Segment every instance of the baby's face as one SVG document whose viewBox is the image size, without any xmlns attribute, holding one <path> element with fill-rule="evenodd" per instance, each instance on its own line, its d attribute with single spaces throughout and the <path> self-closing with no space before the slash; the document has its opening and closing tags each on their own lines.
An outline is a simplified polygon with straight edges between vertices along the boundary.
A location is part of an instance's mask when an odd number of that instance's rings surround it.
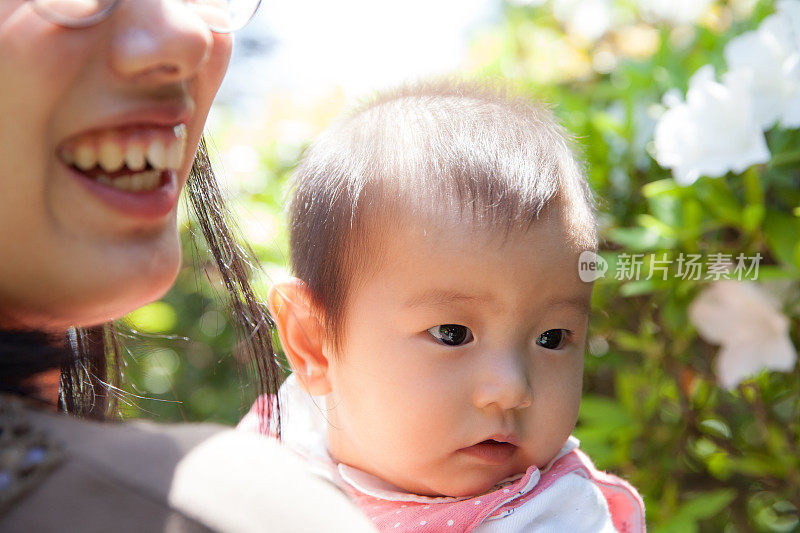
<svg viewBox="0 0 800 533">
<path fill-rule="evenodd" d="M 380 267 L 365 278 L 356 280 L 348 297 L 344 341 L 338 357 L 329 358 L 329 376 L 332 389 L 328 403 L 329 449 L 337 460 L 373 474 L 405 490 L 419 494 L 459 496 L 479 494 L 506 477 L 551 460 L 565 442 L 576 422 L 580 400 L 584 351 L 591 286 L 580 281 L 577 267 L 580 250 L 571 244 L 565 225 L 556 214 L 535 224 L 527 231 L 508 234 L 482 230 L 458 218 L 398 221 L 380 236 L 385 251 Z"/>
</svg>

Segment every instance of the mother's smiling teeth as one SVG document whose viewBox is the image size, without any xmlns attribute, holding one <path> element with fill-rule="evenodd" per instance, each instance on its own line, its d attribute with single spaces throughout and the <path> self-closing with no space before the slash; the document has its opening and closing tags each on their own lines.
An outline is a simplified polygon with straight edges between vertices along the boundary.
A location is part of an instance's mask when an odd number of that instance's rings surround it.
<svg viewBox="0 0 800 533">
<path fill-rule="evenodd" d="M 59 156 L 64 163 L 77 169 L 95 181 L 117 189 L 134 192 L 154 190 L 160 186 L 162 170 L 178 170 L 182 165 L 186 148 L 187 134 L 185 125 L 180 124 L 172 128 L 154 127 L 127 127 L 86 134 L 68 141 L 59 151 Z"/>
</svg>

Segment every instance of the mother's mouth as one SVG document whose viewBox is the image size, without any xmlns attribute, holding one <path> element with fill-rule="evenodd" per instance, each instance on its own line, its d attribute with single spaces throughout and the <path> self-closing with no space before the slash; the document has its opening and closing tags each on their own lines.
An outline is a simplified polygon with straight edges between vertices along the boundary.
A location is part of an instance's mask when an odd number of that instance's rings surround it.
<svg viewBox="0 0 800 533">
<path fill-rule="evenodd" d="M 72 138 L 58 148 L 58 158 L 75 172 L 106 187 L 133 193 L 154 191 L 165 185 L 165 174 L 170 171 L 174 172 L 181 168 L 185 156 L 187 137 L 185 125 L 181 124 L 172 127 L 154 127 L 132 126 L 92 132 Z"/>
<path fill-rule="evenodd" d="M 93 131 L 74 136 L 61 144 L 57 149 L 57 157 L 67 169 L 69 175 L 88 192 L 108 208 L 127 217 L 159 223 L 175 209 L 180 192 L 180 180 L 178 174 L 187 156 L 187 127 L 181 123 L 173 126 L 149 125 L 130 125 Z"/>
</svg>

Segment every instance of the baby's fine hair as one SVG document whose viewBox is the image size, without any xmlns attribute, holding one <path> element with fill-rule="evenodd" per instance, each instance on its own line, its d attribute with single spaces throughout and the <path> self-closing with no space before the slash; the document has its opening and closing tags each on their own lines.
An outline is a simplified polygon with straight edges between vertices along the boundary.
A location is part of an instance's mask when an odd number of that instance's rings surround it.
<svg viewBox="0 0 800 533">
<path fill-rule="evenodd" d="M 327 338 L 338 348 L 342 339 L 347 294 L 371 265 L 378 264 L 381 253 L 380 230 L 408 222 L 410 216 L 456 210 L 479 226 L 507 231 L 529 228 L 546 208 L 555 206 L 568 223 L 572 245 L 585 249 L 596 249 L 597 240 L 592 199 L 583 171 L 566 135 L 547 108 L 512 94 L 508 86 L 492 83 L 445 80 L 408 85 L 376 96 L 332 125 L 307 149 L 293 176 L 289 203 L 291 264 L 294 275 L 303 280 L 326 331 Z"/>
</svg>

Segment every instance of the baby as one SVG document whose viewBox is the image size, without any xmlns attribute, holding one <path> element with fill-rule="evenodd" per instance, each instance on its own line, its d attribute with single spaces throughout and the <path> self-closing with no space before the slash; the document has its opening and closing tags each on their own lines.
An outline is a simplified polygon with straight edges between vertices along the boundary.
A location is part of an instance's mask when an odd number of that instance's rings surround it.
<svg viewBox="0 0 800 533">
<path fill-rule="evenodd" d="M 598 245 L 589 187 L 560 127 L 546 110 L 496 89 L 451 82 L 407 87 L 375 98 L 327 130 L 307 151 L 294 176 L 290 210 L 291 261 L 295 278 L 275 284 L 267 299 L 293 374 L 281 389 L 281 434 L 284 442 L 307 458 L 317 470 L 348 492 L 381 531 L 643 531 L 644 507 L 635 489 L 617 477 L 597 471 L 570 434 L 576 422 L 581 396 L 583 361 L 592 286 L 578 278 L 578 255 Z M 259 428 L 272 403 L 261 398 L 241 426 Z"/>
</svg>

